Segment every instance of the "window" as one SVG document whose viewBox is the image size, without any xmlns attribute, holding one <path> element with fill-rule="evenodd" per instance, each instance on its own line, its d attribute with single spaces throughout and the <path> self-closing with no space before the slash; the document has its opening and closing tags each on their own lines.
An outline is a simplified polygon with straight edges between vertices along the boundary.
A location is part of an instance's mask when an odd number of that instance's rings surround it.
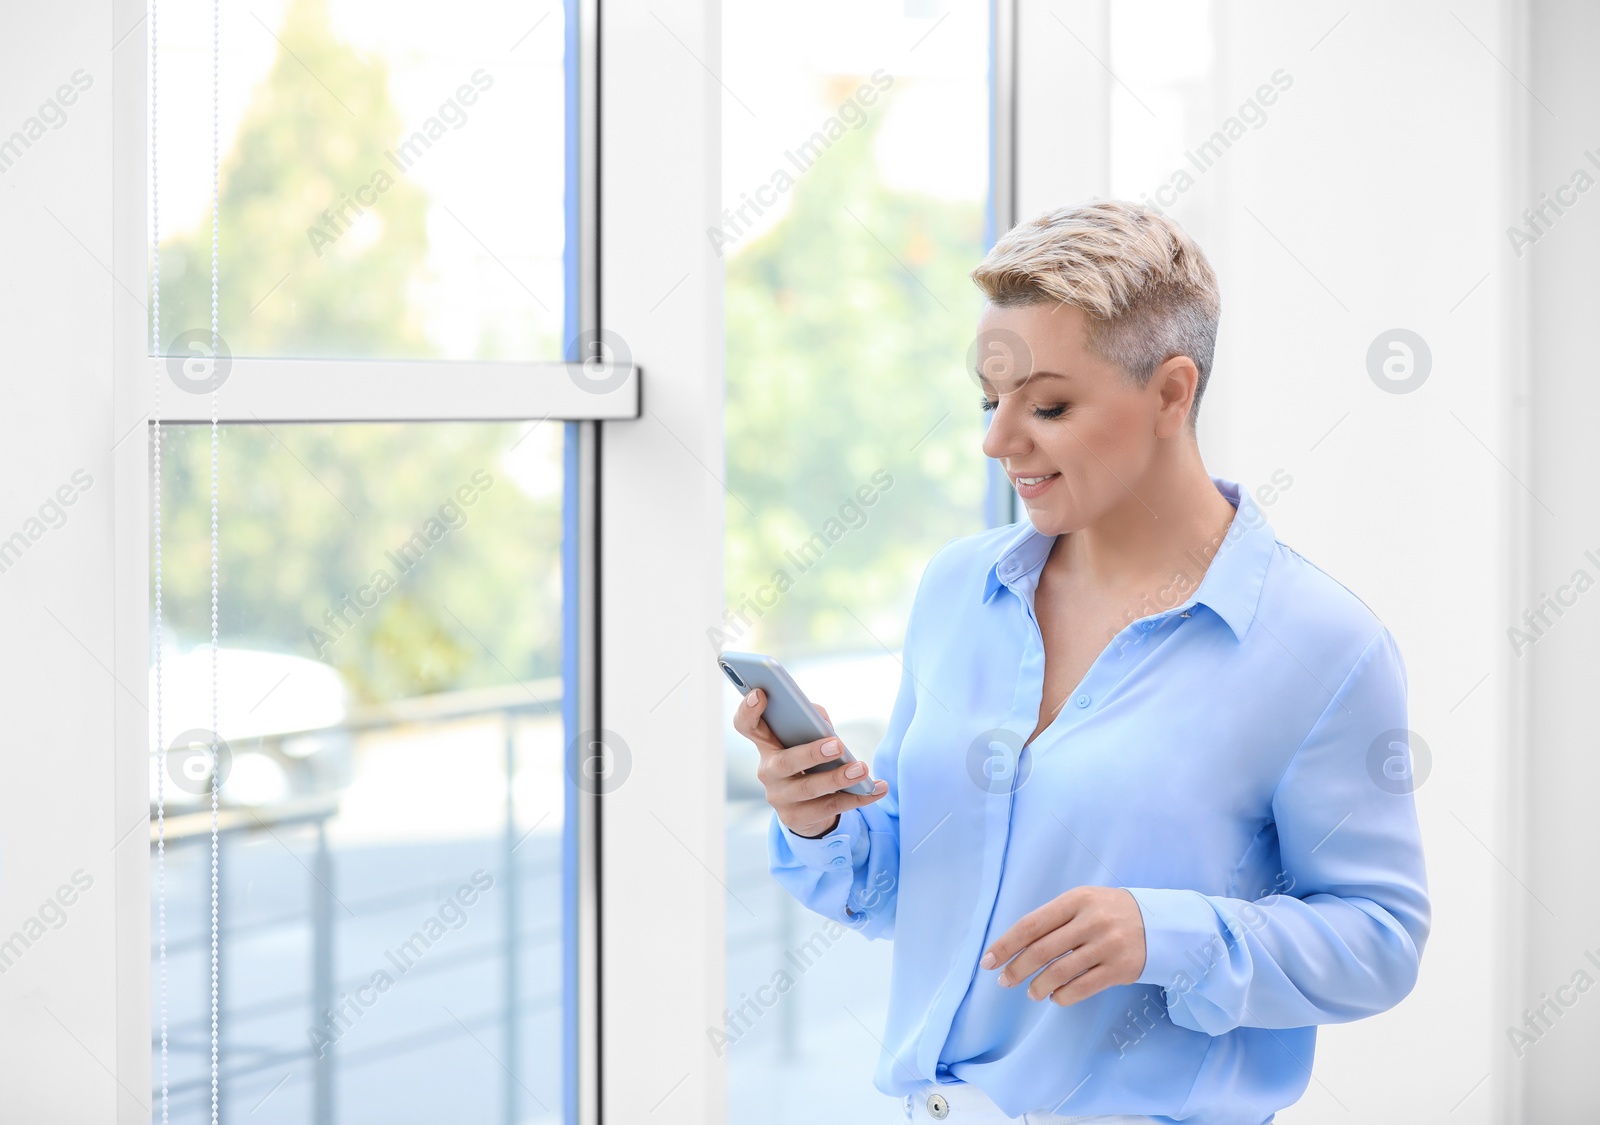
<svg viewBox="0 0 1600 1125">
<path fill-rule="evenodd" d="M 428 8 L 359 0 L 267 0 L 222 20 L 220 225 L 220 321 L 235 356 L 561 360 L 566 294 L 564 8 L 516 2 L 456 6 L 445 20 Z M 163 272 L 161 341 L 168 350 L 187 331 L 210 328 L 211 5 L 175 0 L 160 9 L 158 149 Z"/>
<path fill-rule="evenodd" d="M 724 222 L 713 235 L 726 263 L 727 579 L 722 647 L 776 654 L 831 716 L 847 745 L 867 760 L 883 734 L 899 680 L 898 650 L 921 566 L 947 539 L 983 529 L 991 511 L 976 382 L 962 372 L 982 297 L 967 276 L 990 241 L 989 6 L 876 3 L 809 10 L 806 18 L 756 2 L 724 7 Z M 827 921 L 804 911 L 768 874 L 766 842 L 771 812 L 755 776 L 756 752 L 727 726 L 728 1016 L 706 1036 L 729 1064 L 729 1121 L 870 1120 L 887 1106 L 870 1081 L 887 1000 L 891 944 L 830 932 Z M 738 698 L 729 684 L 723 711 L 730 719 Z"/>
<path fill-rule="evenodd" d="M 161 7 L 154 82 L 161 277 L 162 561 L 161 741 L 170 747 L 164 778 L 152 754 L 151 795 L 165 794 L 165 910 L 152 841 L 152 1095 L 160 1099 L 160 925 L 167 936 L 168 1087 L 173 1122 L 211 1118 L 211 727 L 219 737 L 218 901 L 219 1098 L 224 1117 L 322 1123 L 423 1115 L 524 1122 L 577 1122 L 581 1085 L 593 1089 L 594 926 L 580 907 L 595 878 L 593 793 L 579 732 L 592 727 L 594 420 L 638 416 L 637 373 L 625 356 L 588 346 L 579 327 L 594 324 L 592 11 L 512 3 L 473 6 L 441 21 L 359 0 L 272 0 L 221 21 L 218 354 L 211 356 L 211 8 L 188 2 Z M 211 713 L 210 426 L 213 386 L 220 419 L 218 707 Z M 149 413 L 155 405 L 148 358 L 129 385 Z"/>
<path fill-rule="evenodd" d="M 219 886 L 223 1113 L 264 1122 L 321 1122 L 424 1117 L 556 1122 L 561 1106 L 563 851 L 565 812 L 562 647 L 563 430 L 555 424 L 234 425 L 222 428 L 221 458 L 231 482 L 220 519 L 221 599 L 218 727 L 222 766 Z M 209 426 L 164 427 L 164 729 L 179 745 L 168 755 L 166 903 L 172 1120 L 210 1119 L 210 771 Z"/>
</svg>

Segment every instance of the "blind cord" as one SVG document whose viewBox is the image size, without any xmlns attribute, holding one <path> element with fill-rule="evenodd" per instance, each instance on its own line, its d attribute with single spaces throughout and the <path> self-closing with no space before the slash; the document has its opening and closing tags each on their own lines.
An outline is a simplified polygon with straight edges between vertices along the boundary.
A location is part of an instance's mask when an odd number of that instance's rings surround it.
<svg viewBox="0 0 1600 1125">
<path fill-rule="evenodd" d="M 220 789 L 218 677 L 218 402 L 217 363 L 219 336 L 218 269 L 218 185 L 220 118 L 219 75 L 220 47 L 220 0 L 213 0 L 213 88 L 211 317 L 211 552 L 211 897 L 211 1124 L 219 1122 L 219 843 L 218 814 Z"/>
<path fill-rule="evenodd" d="M 162 508 L 161 347 L 160 295 L 161 287 L 159 196 L 158 125 L 158 0 L 149 0 L 150 97 L 149 148 L 151 200 L 152 284 L 151 352 L 153 384 L 153 485 L 152 490 L 154 545 L 155 738 L 157 757 L 157 888 L 161 1118 L 162 1125 L 168 1125 L 169 1105 L 168 1060 L 168 970 L 166 937 L 165 784 L 168 762 L 164 737 L 162 676 L 163 654 Z"/>
</svg>

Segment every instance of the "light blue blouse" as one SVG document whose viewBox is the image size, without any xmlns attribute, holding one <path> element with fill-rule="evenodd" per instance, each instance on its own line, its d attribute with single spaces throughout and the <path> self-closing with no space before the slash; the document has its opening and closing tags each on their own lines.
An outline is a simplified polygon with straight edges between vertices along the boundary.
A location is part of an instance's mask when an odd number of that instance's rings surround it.
<svg viewBox="0 0 1600 1125">
<path fill-rule="evenodd" d="M 1137 1113 L 1190 1125 L 1261 1125 L 1308 1088 L 1317 1024 L 1350 1021 L 1389 1009 L 1413 989 L 1431 918 L 1412 782 L 1404 665 L 1392 635 L 1353 593 L 1277 539 L 1257 503 L 1233 481 L 1211 478 L 1237 510 L 1221 545 L 1175 578 L 1160 610 L 1128 623 L 1098 656 L 1071 698 L 1029 747 L 1043 695 L 1044 650 L 1032 603 L 1041 566 L 1054 540 L 1026 520 L 946 542 L 927 564 L 916 592 L 903 646 L 903 677 L 871 774 L 890 781 L 886 797 L 845 813 L 831 835 L 800 838 L 772 817 L 768 856 L 773 875 L 808 909 L 894 944 L 888 1013 L 873 1085 L 899 1097 L 927 1082 L 973 1082 L 1009 1115 Z M 977 964 L 983 950 L 1023 915 L 1078 885 L 1126 886 L 1143 914 L 1148 958 L 1136 983 L 1110 987 L 1070 1006 L 1027 999 L 1025 983 L 1005 988 Z"/>
</svg>

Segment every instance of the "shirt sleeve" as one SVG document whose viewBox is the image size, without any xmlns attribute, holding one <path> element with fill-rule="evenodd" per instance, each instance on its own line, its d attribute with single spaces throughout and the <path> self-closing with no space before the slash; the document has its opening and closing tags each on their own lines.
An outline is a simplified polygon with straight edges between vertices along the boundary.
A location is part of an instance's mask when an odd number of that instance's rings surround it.
<svg viewBox="0 0 1600 1125">
<path fill-rule="evenodd" d="M 870 776 L 889 780 L 887 795 L 869 804 L 843 812 L 833 833 L 812 839 L 794 834 L 773 812 L 769 830 L 769 866 L 772 874 L 801 904 L 816 913 L 840 922 L 870 938 L 892 939 L 899 877 L 899 750 L 916 708 L 914 677 L 910 670 L 909 625 L 900 684 L 886 733 L 872 756 Z"/>
<path fill-rule="evenodd" d="M 1412 756 L 1406 724 L 1406 673 L 1394 638 L 1381 627 L 1291 759 L 1274 792 L 1272 804 L 1283 868 L 1278 881 L 1287 891 L 1253 901 L 1172 888 L 1130 888 L 1144 919 L 1147 959 L 1137 983 L 1161 985 L 1174 1024 L 1216 1036 L 1238 1027 L 1287 1028 L 1355 1020 L 1391 1008 L 1412 990 L 1432 918 L 1413 791 Z"/>
</svg>

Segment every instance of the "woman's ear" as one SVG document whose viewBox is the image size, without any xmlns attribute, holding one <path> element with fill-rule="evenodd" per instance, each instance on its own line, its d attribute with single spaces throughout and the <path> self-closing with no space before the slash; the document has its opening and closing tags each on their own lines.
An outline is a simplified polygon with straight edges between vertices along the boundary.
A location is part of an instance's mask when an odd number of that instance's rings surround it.
<svg viewBox="0 0 1600 1125">
<path fill-rule="evenodd" d="M 1160 400 L 1156 422 L 1156 433 L 1159 438 L 1170 438 L 1186 427 L 1198 381 L 1198 369 L 1191 357 L 1180 355 L 1165 360 L 1152 375 L 1152 382 L 1157 384 Z"/>
</svg>

